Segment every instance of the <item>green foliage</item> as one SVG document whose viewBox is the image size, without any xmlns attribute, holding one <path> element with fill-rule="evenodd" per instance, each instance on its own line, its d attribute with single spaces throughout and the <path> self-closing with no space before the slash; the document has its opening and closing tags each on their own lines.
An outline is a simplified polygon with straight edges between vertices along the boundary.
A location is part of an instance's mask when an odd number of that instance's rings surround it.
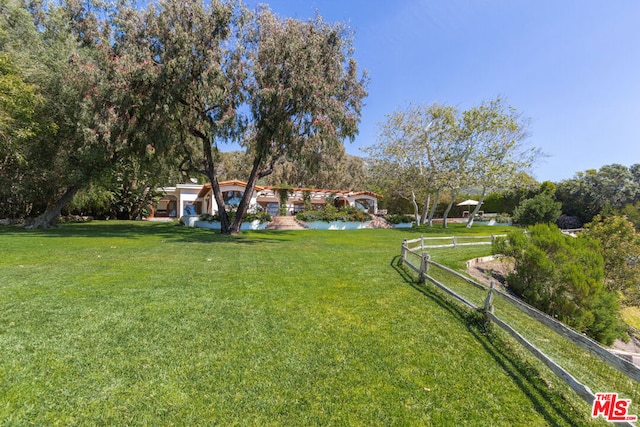
<svg viewBox="0 0 640 427">
<path fill-rule="evenodd" d="M 583 237 L 575 238 L 563 235 L 556 226 L 539 224 L 533 227 L 527 232 L 512 232 L 505 238 L 496 239 L 493 246 L 493 252 L 513 258 L 515 262 L 515 270 L 507 276 L 507 284 L 525 301 L 575 329 L 609 346 L 618 337 L 623 336 L 624 330 L 621 325 L 620 312 L 615 293 L 608 290 L 604 285 L 604 262 L 596 241 Z"/>
<path fill-rule="evenodd" d="M 640 231 L 640 202 L 637 202 L 633 204 L 628 204 L 623 207 L 620 211 L 620 215 L 626 216 L 627 220 L 633 223 L 636 231 Z"/>
<path fill-rule="evenodd" d="M 557 219 L 556 223 L 560 229 L 577 229 L 582 228 L 583 224 L 577 216 L 572 216 L 563 214 Z"/>
<path fill-rule="evenodd" d="M 543 192 L 531 198 L 523 200 L 514 211 L 513 216 L 513 221 L 518 224 L 525 226 L 532 225 L 540 223 L 544 223 L 548 224 L 555 223 L 562 212 L 561 208 L 562 204 L 555 201 L 552 194 L 548 192 Z"/>
<path fill-rule="evenodd" d="M 256 220 L 260 221 L 261 223 L 273 221 L 271 216 L 268 212 L 260 211 L 257 212 L 250 212 L 245 215 L 243 222 L 252 222 Z M 202 214 L 199 216 L 199 220 L 209 222 L 220 221 L 220 217 L 218 213 L 212 215 L 210 214 Z M 238 213 L 234 210 L 230 210 L 226 213 L 231 222 L 233 221 Z"/>
<path fill-rule="evenodd" d="M 371 220 L 371 216 L 367 213 L 360 210 L 354 207 L 346 206 L 340 209 L 335 208 L 333 205 L 326 205 L 323 210 L 313 211 L 307 211 L 301 212 L 296 215 L 297 219 L 304 222 L 322 221 L 325 222 L 339 221 L 352 222 L 365 222 Z"/>
<path fill-rule="evenodd" d="M 282 185 L 274 189 L 278 196 L 279 202 L 279 215 L 283 216 L 287 214 L 287 202 L 288 198 L 293 192 L 293 187 L 289 186 L 284 186 Z"/>
<path fill-rule="evenodd" d="M 461 180 L 466 179 L 466 174 L 470 149 L 468 141 L 461 137 L 461 122 L 459 112 L 453 107 L 435 103 L 431 105 L 412 105 L 388 115 L 386 122 L 382 124 L 379 138 L 380 142 L 366 150 L 369 154 L 371 165 L 369 171 L 372 181 L 390 201 L 388 208 L 391 212 L 400 213 L 404 210 L 393 207 L 399 204 L 396 199 L 404 199 L 415 203 L 416 210 L 421 203 L 423 212 L 427 212 L 430 207 L 426 202 L 427 195 L 434 193 L 447 193 L 458 186 Z"/>
<path fill-rule="evenodd" d="M 604 218 L 596 216 L 593 221 L 585 226 L 585 235 L 598 241 L 600 252 L 604 260 L 604 282 L 609 290 L 621 292 L 624 297 L 624 303 L 631 305 L 640 305 L 640 235 L 635 229 L 633 224 L 624 217 L 616 216 Z"/>
<path fill-rule="evenodd" d="M 99 186 L 91 186 L 78 192 L 63 212 L 67 212 L 71 214 L 84 215 L 90 215 L 98 218 L 102 218 L 106 217 L 110 214 L 111 206 L 114 200 L 114 195 L 112 191 Z"/>
<path fill-rule="evenodd" d="M 574 178 L 560 182 L 557 186 L 556 197 L 563 205 L 563 213 L 572 216 L 577 216 L 585 224 L 591 221 L 596 215 L 605 213 L 605 209 L 616 211 L 623 209 L 625 205 L 637 202 L 640 198 L 640 181 L 637 176 L 640 168 L 634 165 L 629 168 L 618 164 L 604 165 L 598 170 L 593 169 L 577 173 Z"/>
<path fill-rule="evenodd" d="M 388 215 L 384 216 L 384 219 L 390 223 L 393 224 L 409 223 L 414 222 L 415 218 L 409 215 L 399 214 L 390 214 L 392 215 Z"/>
</svg>

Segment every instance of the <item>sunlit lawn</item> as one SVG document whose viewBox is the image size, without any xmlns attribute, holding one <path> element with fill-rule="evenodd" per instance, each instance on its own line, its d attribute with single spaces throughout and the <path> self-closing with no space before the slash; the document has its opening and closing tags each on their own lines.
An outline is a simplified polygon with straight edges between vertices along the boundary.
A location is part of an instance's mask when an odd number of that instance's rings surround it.
<svg viewBox="0 0 640 427">
<path fill-rule="evenodd" d="M 363 230 L 347 231 L 249 232 L 233 237 L 168 224 L 98 222 L 30 232 L 11 227 L 0 228 L 0 424 L 5 425 L 321 425 L 577 425 L 590 423 L 589 408 L 550 375 L 520 358 L 510 343 L 486 338 L 474 317 L 429 288 L 417 285 L 410 274 L 396 265 L 402 239 L 418 237 L 424 230 Z M 452 258 L 488 255 L 489 246 L 459 251 Z M 466 231 L 455 227 L 446 234 Z"/>
</svg>

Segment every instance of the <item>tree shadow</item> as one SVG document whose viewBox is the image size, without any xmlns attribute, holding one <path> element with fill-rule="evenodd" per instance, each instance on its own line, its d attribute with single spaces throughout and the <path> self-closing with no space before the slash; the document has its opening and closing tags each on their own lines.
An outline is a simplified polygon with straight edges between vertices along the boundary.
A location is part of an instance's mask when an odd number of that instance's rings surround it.
<svg viewBox="0 0 640 427">
<path fill-rule="evenodd" d="M 473 311 L 456 303 L 435 287 L 427 283 L 419 283 L 412 272 L 400 264 L 400 256 L 396 256 L 391 260 L 391 265 L 406 283 L 450 313 L 453 317 L 463 323 L 471 335 L 481 344 L 484 349 L 513 380 L 517 386 L 533 404 L 537 412 L 541 414 L 550 426 L 573 426 L 581 422 L 574 416 L 581 413 L 582 408 L 575 407 L 561 391 L 551 389 L 538 368 L 518 354 L 517 349 L 507 338 L 500 335 L 491 326 L 487 327 L 483 315 L 479 312 Z"/>
</svg>

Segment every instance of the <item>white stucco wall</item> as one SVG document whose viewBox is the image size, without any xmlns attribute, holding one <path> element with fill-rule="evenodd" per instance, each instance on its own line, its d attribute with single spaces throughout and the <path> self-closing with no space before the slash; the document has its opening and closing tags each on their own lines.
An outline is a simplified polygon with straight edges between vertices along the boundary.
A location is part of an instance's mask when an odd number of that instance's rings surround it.
<svg viewBox="0 0 640 427">
<path fill-rule="evenodd" d="M 196 203 L 198 192 L 202 189 L 203 185 L 193 184 L 178 184 L 176 187 L 176 196 L 178 200 L 178 217 L 185 215 L 184 208 L 185 210 L 185 205 L 189 202 Z"/>
</svg>

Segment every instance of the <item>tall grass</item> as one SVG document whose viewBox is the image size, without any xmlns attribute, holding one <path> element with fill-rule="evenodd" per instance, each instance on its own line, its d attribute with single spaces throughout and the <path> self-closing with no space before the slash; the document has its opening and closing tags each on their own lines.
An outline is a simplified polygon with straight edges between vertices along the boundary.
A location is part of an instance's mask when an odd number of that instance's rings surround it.
<svg viewBox="0 0 640 427">
<path fill-rule="evenodd" d="M 426 231 L 392 230 L 249 232 L 233 237 L 167 224 L 98 222 L 30 232 L 10 227 L 0 227 L 0 424 L 7 425 L 467 425 L 591 425 L 588 407 L 546 372 L 522 358 L 509 342 L 485 336 L 475 317 L 430 288 L 418 284 L 397 263 L 401 241 Z M 476 255 L 488 248 L 465 250 Z"/>
</svg>

